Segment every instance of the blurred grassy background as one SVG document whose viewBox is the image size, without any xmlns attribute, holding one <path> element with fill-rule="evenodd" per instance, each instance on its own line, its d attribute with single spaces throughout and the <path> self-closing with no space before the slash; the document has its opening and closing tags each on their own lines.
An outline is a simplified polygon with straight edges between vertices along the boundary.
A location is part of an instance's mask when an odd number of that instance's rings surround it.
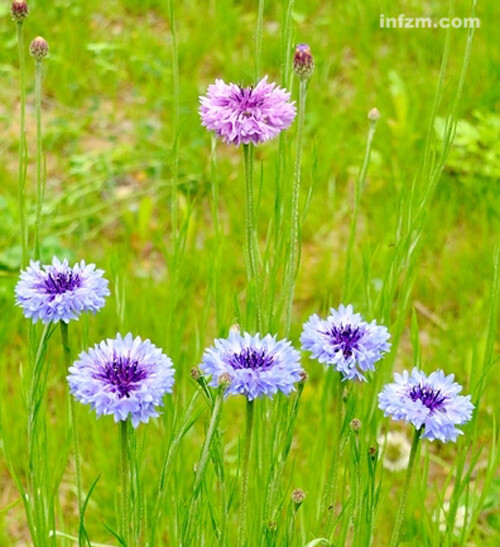
<svg viewBox="0 0 500 547">
<path fill-rule="evenodd" d="M 214 240 L 210 208 L 210 137 L 198 122 L 198 97 L 216 77 L 245 84 L 253 82 L 256 2 L 185 0 L 176 4 L 180 78 L 179 203 L 181 219 L 186 222 L 186 246 L 172 291 L 169 242 L 172 169 L 172 82 L 171 39 L 165 2 L 128 0 L 40 0 L 30 2 L 31 14 L 25 25 L 26 41 L 41 33 L 50 43 L 50 58 L 45 62 L 44 138 L 47 172 L 43 254 L 45 262 L 55 254 L 97 263 L 111 278 L 113 297 L 103 312 L 73 328 L 75 348 L 128 329 L 163 347 L 176 364 L 180 398 L 190 391 L 188 370 L 198 363 L 203 348 L 235 322 L 234 299 L 244 288 L 242 162 L 238 150 L 219 145 L 217 175 L 220 188 L 221 249 L 220 292 L 216 301 L 209 283 Z M 370 292 L 376 295 L 392 251 L 400 196 L 407 191 L 419 171 L 445 36 L 445 30 L 379 29 L 379 14 L 446 17 L 447 1 L 376 1 L 331 3 L 312 0 L 296 3 L 293 14 L 296 42 L 308 42 L 316 58 L 316 69 L 308 91 L 303 196 L 314 187 L 303 231 L 302 261 L 297 286 L 292 338 L 296 341 L 303 321 L 312 313 L 339 303 L 355 177 L 363 156 L 367 127 L 366 114 L 374 105 L 381 111 L 361 214 L 353 266 L 358 269 L 370 262 Z M 430 208 L 411 301 L 418 314 L 424 365 L 454 373 L 466 386 L 470 368 L 483 347 L 492 272 L 492 253 L 500 232 L 500 117 L 498 113 L 500 52 L 497 46 L 498 1 L 486 0 L 477 7 L 482 24 L 476 33 L 462 101 L 456 142 Z M 24 414 L 16 382 L 26 351 L 23 339 L 27 327 L 12 300 L 20 262 L 17 199 L 18 77 L 15 26 L 10 20 L 8 1 L 0 4 L 0 80 L 0 128 L 2 161 L 0 167 L 0 349 L 2 413 L 11 453 L 23 456 Z M 113 485 L 115 431 L 109 432 L 110 420 L 96 420 L 82 407 L 84 478 L 87 487 L 101 470 L 104 484 Z M 313 483 L 307 449 L 315 435 L 310 423 L 320 419 L 317 393 L 323 376 L 320 365 L 305 361 L 313 381 L 306 387 L 298 424 L 293 487 Z M 281 24 L 285 2 L 277 1 L 265 5 L 262 67 L 271 78 L 279 81 Z M 277 143 L 259 147 L 257 158 L 264 166 L 259 218 L 263 231 L 272 212 Z M 441 114 L 456 89 L 466 38 L 465 30 L 454 30 Z M 27 544 L 21 505 L 0 515 L 4 525 L 0 538 L 2 546 Z M 65 397 L 64 371 L 54 342 L 49 406 L 53 426 L 64 432 L 65 423 L 50 403 Z M 493 415 L 498 412 L 498 379 L 492 376 L 481 410 L 483 443 L 488 448 Z M 158 469 L 166 427 L 145 426 L 142 441 L 159 447 L 148 451 L 146 469 Z M 200 422 L 188 438 L 177 468 L 180 476 L 196 461 L 204 425 Z M 28 193 L 34 207 L 34 96 L 30 82 L 27 114 L 31 164 L 28 174 Z M 113 519 L 113 492 L 103 486 L 96 490 L 88 514 Z M 228 439 L 235 439 L 241 423 L 241 406 L 231 401 L 225 424 Z M 18 496 L 2 464 L 0 510 Z M 446 474 L 446 459 L 453 456 L 453 447 L 432 447 L 438 454 L 433 472 L 438 479 Z M 412 365 L 409 337 L 405 331 L 396 359 L 397 368 Z M 484 513 L 481 525 L 483 541 L 493 538 L 499 515 Z M 88 524 L 98 541 L 110 541 L 102 524 Z M 469 1 L 456 1 L 456 16 L 469 17 Z M 385 517 L 393 513 L 389 502 L 379 519 L 383 536 Z M 364 288 L 353 303 L 364 309 Z M 55 455 L 64 433 L 53 439 Z M 234 458 L 238 448 L 234 442 L 228 456 Z M 62 496 L 62 512 L 70 512 Z"/>
</svg>

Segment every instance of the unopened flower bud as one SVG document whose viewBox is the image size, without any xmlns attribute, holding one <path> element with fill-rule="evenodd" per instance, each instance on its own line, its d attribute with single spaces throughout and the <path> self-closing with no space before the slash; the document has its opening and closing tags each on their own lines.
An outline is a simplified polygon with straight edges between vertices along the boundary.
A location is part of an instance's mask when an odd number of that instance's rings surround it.
<svg viewBox="0 0 500 547">
<path fill-rule="evenodd" d="M 27 16 L 29 12 L 28 3 L 24 0 L 13 0 L 11 4 L 11 13 L 13 20 L 18 23 L 22 23 Z"/>
<path fill-rule="evenodd" d="M 307 372 L 304 370 L 303 369 L 300 373 L 300 377 L 299 382 L 304 383 L 309 379 Z"/>
<path fill-rule="evenodd" d="M 230 374 L 227 372 L 223 372 L 218 378 L 218 383 L 219 387 L 226 388 L 230 386 L 232 382 L 232 378 Z"/>
<path fill-rule="evenodd" d="M 193 367 L 190 372 L 191 376 L 193 380 L 198 381 L 202 375 L 200 369 L 197 367 Z"/>
<path fill-rule="evenodd" d="M 378 109 L 377 108 L 373 108 L 369 111 L 368 116 L 368 118 L 371 122 L 375 122 L 379 120 L 381 116 L 381 115 Z"/>
<path fill-rule="evenodd" d="M 293 69 L 295 74 L 302 80 L 310 78 L 314 70 L 314 60 L 311 51 L 310 47 L 306 44 L 298 44 L 296 47 L 294 56 L 293 61 Z"/>
<path fill-rule="evenodd" d="M 293 503 L 298 506 L 302 504 L 306 497 L 306 493 L 301 489 L 296 489 L 291 493 L 291 498 Z"/>
<path fill-rule="evenodd" d="M 356 433 L 361 429 L 361 425 L 362 425 L 360 420 L 356 418 L 355 417 L 352 421 L 351 419 L 350 425 L 351 429 Z"/>
<path fill-rule="evenodd" d="M 376 459 L 378 451 L 376 446 L 370 446 L 368 450 L 368 453 L 371 459 L 374 460 Z"/>
<path fill-rule="evenodd" d="M 39 36 L 32 41 L 30 45 L 30 53 L 33 58 L 38 61 L 42 60 L 47 56 L 49 49 L 48 43 L 44 38 Z"/>
<path fill-rule="evenodd" d="M 268 527 L 270 531 L 275 532 L 277 529 L 277 525 L 276 521 L 272 520 L 268 522 Z"/>
</svg>

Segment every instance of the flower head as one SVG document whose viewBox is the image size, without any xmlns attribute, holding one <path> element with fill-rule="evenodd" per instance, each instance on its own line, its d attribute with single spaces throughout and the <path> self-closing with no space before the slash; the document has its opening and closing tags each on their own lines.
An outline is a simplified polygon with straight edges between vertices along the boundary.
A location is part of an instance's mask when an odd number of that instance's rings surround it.
<svg viewBox="0 0 500 547">
<path fill-rule="evenodd" d="M 98 415 L 113 415 L 115 422 L 127 420 L 130 416 L 134 428 L 141 422 L 147 423 L 150 417 L 160 416 L 155 407 L 163 405 L 162 399 L 165 393 L 172 392 L 174 371 L 171 359 L 148 340 L 143 340 L 139 337 L 134 338 L 129 332 L 123 339 L 119 333 L 114 339 L 108 339 L 81 353 L 78 359 L 69 370 L 70 374 L 67 378 L 70 386 L 70 391 L 79 402 L 91 405 Z"/>
<path fill-rule="evenodd" d="M 16 298 L 16 304 L 22 308 L 26 318 L 32 318 L 34 323 L 40 320 L 44 323 L 63 321 L 68 324 L 71 319 L 78 319 L 81 313 L 89 311 L 95 313 L 105 305 L 105 297 L 109 296 L 108 281 L 102 277 L 103 270 L 97 270 L 94 264 L 87 265 L 82 261 L 71 268 L 65 259 L 62 263 L 54 256 L 51 265 L 40 266 L 40 261 L 31 261 L 29 267 L 21 273 L 20 279 L 15 288 Z"/>
<path fill-rule="evenodd" d="M 274 138 L 283 130 L 290 126 L 296 115 L 296 110 L 294 103 L 290 102 L 290 93 L 272 83 L 268 83 L 266 75 L 257 85 L 243 88 L 233 83 L 227 84 L 222 80 L 216 80 L 215 84 L 210 85 L 206 96 L 200 97 L 200 114 L 203 126 L 212 131 L 226 143 L 232 143 L 236 145 L 253 143 L 257 144 Z"/>
<path fill-rule="evenodd" d="M 375 321 L 368 323 L 363 320 L 360 314 L 354 313 L 351 305 L 346 306 L 340 305 L 337 311 L 332 308 L 328 317 L 324 321 L 314 313 L 304 325 L 301 340 L 303 349 L 311 352 L 311 358 L 317 359 L 321 363 L 332 365 L 335 369 L 343 374 L 343 379 L 351 379 L 366 380 L 362 372 L 375 369 L 374 363 L 380 359 L 390 348 L 388 341 L 390 334 L 385 326 L 378 326 Z"/>
<path fill-rule="evenodd" d="M 453 534 L 458 536 L 460 535 L 468 517 L 469 516 L 467 510 L 466 506 L 461 505 L 456 508 L 455 518 L 452 529 Z M 445 533 L 447 530 L 448 519 L 448 515 L 450 510 L 450 501 L 444 501 L 443 505 L 438 511 L 437 515 L 439 522 L 439 528 L 440 532 Z"/>
<path fill-rule="evenodd" d="M 451 441 L 455 442 L 457 438 L 463 432 L 454 426 L 463 424 L 470 420 L 474 406 L 470 400 L 470 396 L 464 396 L 458 395 L 462 389 L 460 385 L 454 382 L 454 374 L 446 376 L 442 370 L 438 370 L 432 373 L 427 377 L 424 372 L 414 368 L 411 373 L 405 370 L 402 374 L 394 373 L 395 383 L 387 384 L 379 395 L 379 406 L 384 412 L 385 416 L 390 416 L 396 420 L 404 420 L 414 425 L 417 429 L 424 428 L 423 438 L 427 438 L 431 441 L 437 439 L 443 442 Z"/>
<path fill-rule="evenodd" d="M 298 44 L 295 50 L 293 61 L 293 69 L 295 74 L 302 80 L 310 78 L 314 70 L 314 59 L 311 52 L 309 45 L 302 43 L 303 44 Z"/>
<path fill-rule="evenodd" d="M 40 61 L 44 59 L 48 55 L 49 47 L 47 42 L 42 36 L 38 36 L 31 42 L 30 47 L 30 54 L 35 60 Z"/>
<path fill-rule="evenodd" d="M 406 469 L 408 465 L 411 450 L 411 446 L 405 434 L 401 432 L 397 432 L 389 431 L 386 435 L 378 438 L 378 443 L 382 446 L 383 454 L 382 464 L 384 468 L 392 472 L 402 471 Z"/>
<path fill-rule="evenodd" d="M 24 0 L 13 0 L 11 4 L 11 13 L 13 20 L 18 23 L 22 23 L 27 16 L 29 12 L 29 8 L 27 2 Z"/>
<path fill-rule="evenodd" d="M 249 400 L 265 395 L 271 397 L 279 391 L 287 395 L 294 391 L 294 384 L 301 380 L 302 369 L 300 365 L 300 355 L 287 340 L 276 340 L 275 336 L 267 335 L 261 339 L 260 334 L 253 335 L 231 331 L 228 338 L 215 340 L 214 346 L 205 351 L 200 368 L 205 375 L 212 375 L 208 385 L 216 388 L 219 384 L 219 378 L 224 374 L 228 374 L 232 380 L 226 389 L 226 395 L 244 394 Z"/>
</svg>

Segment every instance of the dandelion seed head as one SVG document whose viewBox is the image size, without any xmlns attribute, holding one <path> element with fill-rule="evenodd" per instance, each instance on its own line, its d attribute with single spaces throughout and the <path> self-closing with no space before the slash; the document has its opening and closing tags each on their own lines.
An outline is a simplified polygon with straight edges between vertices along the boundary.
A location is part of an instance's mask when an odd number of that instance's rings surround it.
<svg viewBox="0 0 500 547">
<path fill-rule="evenodd" d="M 394 373 L 394 383 L 387 384 L 379 395 L 379 406 L 384 412 L 386 416 L 390 416 L 395 420 L 403 420 L 412 424 L 417 429 L 424 428 L 423 437 L 431 441 L 437 439 L 443 442 L 456 441 L 457 437 L 464 433 L 455 426 L 464 424 L 471 419 L 474 406 L 470 400 L 470 395 L 466 396 L 459 395 L 463 387 L 454 382 L 454 374 L 446 376 L 442 370 L 437 370 L 428 376 L 423 372 L 414 367 L 411 373 L 405 370 L 402 374 Z"/>
<path fill-rule="evenodd" d="M 404 433 L 400 432 L 389 431 L 385 436 L 381 436 L 377 439 L 378 443 L 382 448 L 383 453 L 382 464 L 384 468 L 392 472 L 398 472 L 406 469 L 408 465 L 411 449 L 411 445 Z"/>
<path fill-rule="evenodd" d="M 115 422 L 131 419 L 132 424 L 135 428 L 142 422 L 147 423 L 151 417 L 160 416 L 155 407 L 163 406 L 163 398 L 166 393 L 171 393 L 174 382 L 174 371 L 171 359 L 148 340 L 144 340 L 129 333 L 124 338 L 119 334 L 113 339 L 108 339 L 81 353 L 69 371 L 68 381 L 70 386 L 70 391 L 78 402 L 89 405 L 99 415 L 113 415 Z"/>
<path fill-rule="evenodd" d="M 208 88 L 207 95 L 200 97 L 200 114 L 203 126 L 213 132 L 225 142 L 237 145 L 253 143 L 258 144 L 274 138 L 282 131 L 290 126 L 296 115 L 296 109 L 294 103 L 290 101 L 290 93 L 273 83 L 267 83 L 267 75 L 254 87 L 241 87 L 233 83 L 227 84 L 222 80 L 218 80 Z"/>
</svg>

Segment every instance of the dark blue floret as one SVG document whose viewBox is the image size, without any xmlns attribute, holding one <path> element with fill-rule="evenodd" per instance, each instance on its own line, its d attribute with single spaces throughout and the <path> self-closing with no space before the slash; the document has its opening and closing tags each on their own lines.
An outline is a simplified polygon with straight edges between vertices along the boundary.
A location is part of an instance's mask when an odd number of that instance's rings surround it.
<svg viewBox="0 0 500 547">
<path fill-rule="evenodd" d="M 441 390 L 433 390 L 433 388 L 429 386 L 422 385 L 418 385 L 413 387 L 409 394 L 410 398 L 414 401 L 419 400 L 431 411 L 438 410 L 442 407 L 447 397 L 441 393 Z"/>
<path fill-rule="evenodd" d="M 273 356 L 268 353 L 265 349 L 243 348 L 241 352 L 233 354 L 229 358 L 229 363 L 232 368 L 237 370 L 242 369 L 262 370 L 266 370 L 272 367 L 274 363 Z"/>
<path fill-rule="evenodd" d="M 71 271 L 57 272 L 49 273 L 43 281 L 43 288 L 48 294 L 53 295 L 62 294 L 68 291 L 71 291 L 81 286 L 82 281 L 80 275 L 70 270 Z"/>
<path fill-rule="evenodd" d="M 131 360 L 129 356 L 123 356 L 115 355 L 112 361 L 106 364 L 101 372 L 97 373 L 94 378 L 107 381 L 113 388 L 114 392 L 118 393 L 120 397 L 129 397 L 131 392 L 135 389 L 140 381 L 145 379 L 148 375 L 146 370 L 141 368 L 137 359 Z"/>
<path fill-rule="evenodd" d="M 334 344 L 339 345 L 343 353 L 344 357 L 348 358 L 352 356 L 353 350 L 357 348 L 357 344 L 363 335 L 363 331 L 360 328 L 349 325 L 341 325 L 340 327 L 334 326 L 330 329 L 329 334 L 333 343 Z"/>
</svg>

